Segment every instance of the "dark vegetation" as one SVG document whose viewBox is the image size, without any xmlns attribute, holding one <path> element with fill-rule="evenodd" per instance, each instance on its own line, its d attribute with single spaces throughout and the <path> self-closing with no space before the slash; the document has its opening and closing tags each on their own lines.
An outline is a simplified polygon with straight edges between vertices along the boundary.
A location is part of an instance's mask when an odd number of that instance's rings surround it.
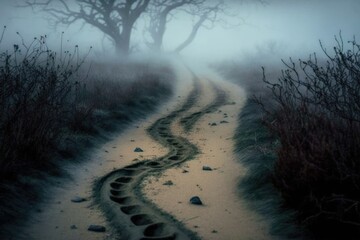
<svg viewBox="0 0 360 240">
<path fill-rule="evenodd" d="M 36 39 L 29 45 L 18 46 L 14 45 L 11 50 L 3 50 L 0 56 L 0 191 L 0 236 L 11 237 L 8 226 L 15 225 L 25 218 L 27 213 L 30 209 L 34 210 L 36 205 L 43 196 L 40 189 L 45 189 L 56 182 L 53 177 L 63 176 L 62 167 L 67 163 L 81 160 L 85 150 L 110 138 L 112 133 L 119 131 L 135 120 L 143 117 L 171 95 L 174 78 L 171 68 L 166 64 L 153 64 L 137 62 L 107 63 L 96 62 L 88 66 L 84 58 L 80 58 L 78 46 L 73 52 L 66 51 L 58 54 L 48 49 L 45 36 Z"/>
<path fill-rule="evenodd" d="M 290 220 L 296 221 L 308 238 L 325 239 L 358 239 L 360 234 L 360 214 L 359 210 L 360 196 L 359 192 L 360 180 L 360 127 L 359 123 L 360 85 L 360 47 L 355 40 L 344 43 L 341 36 L 336 38 L 336 45 L 330 52 L 323 47 L 324 58 L 320 59 L 314 54 L 306 61 L 300 60 L 298 65 L 290 59 L 289 63 L 284 62 L 286 68 L 278 80 L 270 80 L 264 73 L 263 80 L 269 90 L 261 99 L 257 91 L 257 97 L 248 103 L 239 120 L 250 128 L 240 127 L 237 139 L 239 149 L 244 152 L 257 150 L 257 154 L 252 153 L 251 158 L 245 157 L 244 162 L 250 166 L 250 174 L 242 184 L 246 192 L 251 195 L 252 199 L 265 200 L 261 196 L 281 195 L 282 202 L 262 201 L 256 201 L 259 209 L 271 214 L 277 209 L 276 217 L 284 223 Z M 280 214 L 281 209 L 295 210 L 293 219 L 290 211 L 285 221 Z M 251 114 L 257 121 L 261 120 L 262 125 L 257 125 L 253 122 L 248 122 Z M 271 204 L 263 209 L 264 204 Z M 260 107 L 261 112 L 256 114 Z"/>
<path fill-rule="evenodd" d="M 267 61 L 263 62 L 256 58 L 241 64 L 234 62 L 226 62 L 217 66 L 218 70 L 228 79 L 240 85 L 245 89 L 247 96 L 247 100 L 238 118 L 239 124 L 234 137 L 235 145 L 235 150 L 240 162 L 248 169 L 247 173 L 239 183 L 240 196 L 246 199 L 251 208 L 265 216 L 270 225 L 270 233 L 274 235 L 286 238 L 301 238 L 303 234 L 301 227 L 294 225 L 296 211 L 283 208 L 283 200 L 273 183 L 273 178 L 274 166 L 277 158 L 275 149 L 279 146 L 279 141 L 263 124 L 262 119 L 264 114 L 260 106 L 253 99 L 254 94 L 262 94 L 263 98 L 269 100 L 271 94 L 263 83 L 263 74 L 259 64 L 266 64 Z M 276 76 L 280 69 L 275 63 L 268 68 L 272 70 L 267 72 L 267 78 L 276 79 Z"/>
<path fill-rule="evenodd" d="M 145 42 L 148 47 L 155 51 L 161 51 L 163 47 L 164 36 L 168 27 L 168 23 L 175 20 L 177 15 L 181 15 L 193 20 L 194 22 L 183 41 L 173 50 L 178 53 L 191 44 L 198 34 L 199 29 L 204 28 L 210 29 L 217 25 L 225 25 L 229 17 L 234 18 L 237 14 L 231 14 L 229 10 L 231 9 L 225 1 L 219 0 L 208 1 L 204 0 L 119 0 L 106 1 L 78 0 L 71 2 L 59 0 L 28 0 L 24 2 L 23 7 L 28 7 L 39 10 L 49 15 L 52 20 L 51 22 L 56 25 L 62 24 L 68 26 L 78 22 L 95 27 L 107 37 L 115 47 L 118 54 L 128 55 L 135 46 L 131 40 L 135 27 L 139 28 L 138 22 L 142 20 L 146 23 L 143 30 L 146 36 Z M 265 3 L 261 0 L 257 0 L 253 2 Z"/>
<path fill-rule="evenodd" d="M 325 233 L 332 232 L 330 237 L 339 232 L 340 236 L 349 238 L 356 233 L 359 238 L 360 222 L 359 204 L 360 200 L 360 147 L 360 110 L 360 47 L 355 41 L 349 42 L 350 47 L 347 51 L 340 36 L 334 49 L 334 54 L 328 52 L 323 48 L 328 60 L 322 64 L 314 54 L 308 61 L 300 61 L 298 66 L 292 62 L 286 64 L 287 68 L 276 83 L 265 82 L 271 89 L 276 108 L 270 109 L 263 105 L 266 113 L 264 123 L 279 139 L 281 144 L 277 151 L 277 158 L 273 179 L 275 184 L 288 206 L 298 210 L 298 217 L 301 223 Z"/>
</svg>

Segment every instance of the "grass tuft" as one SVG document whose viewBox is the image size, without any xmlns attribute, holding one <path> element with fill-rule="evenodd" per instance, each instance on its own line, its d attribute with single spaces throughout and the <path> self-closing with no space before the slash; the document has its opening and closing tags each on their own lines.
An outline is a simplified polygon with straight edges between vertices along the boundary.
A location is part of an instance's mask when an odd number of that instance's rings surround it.
<svg viewBox="0 0 360 240">
<path fill-rule="evenodd" d="M 261 79 L 257 71 L 247 82 L 246 88 L 250 94 L 258 95 L 247 103 L 240 117 L 239 133 L 236 138 L 241 159 L 249 168 L 249 174 L 240 185 L 248 199 L 254 202 L 255 208 L 267 215 L 273 215 L 275 223 L 272 228 L 275 232 L 296 229 L 289 221 L 297 224 L 304 234 L 302 237 L 320 239 L 358 239 L 360 235 L 360 147 L 360 62 L 360 45 L 354 40 L 345 43 L 341 36 L 335 38 L 336 42 L 333 52 L 329 52 L 321 45 L 324 55 L 321 59 L 315 54 L 306 60 L 284 62 L 285 68 L 278 79 L 268 79 L 263 71 L 263 89 L 270 89 L 264 93 L 257 85 Z M 241 76 L 239 69 L 233 69 L 231 74 Z M 256 76 L 255 82 L 251 81 Z"/>
<path fill-rule="evenodd" d="M 260 107 L 253 101 L 249 99 L 243 108 L 239 117 L 239 125 L 234 136 L 236 153 L 240 161 L 247 169 L 247 173 L 242 179 L 239 184 L 240 195 L 247 200 L 251 208 L 265 216 L 270 225 L 270 234 L 286 238 L 296 239 L 303 237 L 304 233 L 301 228 L 295 225 L 295 211 L 283 208 L 283 201 L 281 196 L 273 184 L 274 167 L 277 157 L 273 150 L 279 145 L 279 141 L 270 133 L 262 123 L 261 118 L 263 114 Z"/>
</svg>

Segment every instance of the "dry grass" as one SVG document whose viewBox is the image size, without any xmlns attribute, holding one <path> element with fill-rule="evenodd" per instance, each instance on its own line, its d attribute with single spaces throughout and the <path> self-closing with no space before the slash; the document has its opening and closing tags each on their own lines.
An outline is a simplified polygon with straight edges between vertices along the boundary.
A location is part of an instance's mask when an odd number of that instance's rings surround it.
<svg viewBox="0 0 360 240">
<path fill-rule="evenodd" d="M 249 172 L 241 184 L 241 190 L 255 208 L 269 217 L 269 221 L 274 223 L 272 230 L 275 234 L 301 236 L 288 223 L 297 224 L 306 238 L 325 239 L 358 239 L 360 235 L 360 98 L 360 46 L 354 41 L 344 42 L 340 35 L 336 40 L 336 46 L 327 52 L 323 46 L 323 54 L 321 58 L 314 54 L 306 60 L 284 62 L 285 68 L 279 78 L 274 77 L 279 67 L 270 63 L 265 70 L 253 68 L 254 64 L 227 64 L 220 66 L 226 76 L 244 87 L 252 100 L 245 107 L 240 118 L 241 123 L 236 136 L 237 149 L 243 163 L 249 167 Z M 258 108 L 254 104 L 254 100 L 263 111 L 258 112 Z M 264 126 L 259 125 L 260 120 Z M 282 200 L 278 199 L 279 193 Z"/>
<path fill-rule="evenodd" d="M 287 68 L 277 82 L 269 82 L 264 78 L 265 83 L 272 91 L 273 106 L 267 107 L 258 98 L 258 103 L 262 104 L 265 115 L 264 122 L 270 131 L 277 136 L 280 141 L 273 176 L 273 182 L 282 195 L 288 206 L 297 210 L 299 221 L 321 236 L 328 235 L 345 237 L 359 236 L 360 222 L 360 147 L 360 90 L 360 46 L 354 41 L 349 42 L 349 49 L 345 50 L 343 40 L 339 37 L 333 55 L 324 50 L 326 61 L 318 61 L 315 54 L 305 61 L 285 63 Z"/>
<path fill-rule="evenodd" d="M 295 225 L 295 212 L 290 209 L 284 209 L 283 204 L 283 200 L 273 183 L 274 166 L 277 160 L 277 155 L 274 150 L 279 146 L 279 141 L 264 125 L 262 121 L 264 114 L 261 107 L 253 101 L 253 96 L 261 94 L 262 99 L 266 99 L 266 103 L 270 103 L 271 92 L 263 83 L 263 73 L 259 63 L 267 64 L 267 77 L 274 80 L 281 68 L 278 66 L 264 62 L 260 58 L 252 62 L 231 63 L 227 62 L 218 65 L 218 70 L 228 79 L 239 85 L 245 89 L 248 96 L 247 102 L 243 108 L 238 119 L 239 123 L 234 137 L 235 145 L 235 152 L 239 160 L 247 169 L 246 174 L 239 183 L 239 196 L 247 200 L 250 207 L 264 216 L 270 225 L 270 234 L 274 235 L 283 239 L 305 239 L 306 232 L 300 227 Z"/>
<path fill-rule="evenodd" d="M 28 46 L 13 45 L 13 49 L 5 51 L 0 54 L 0 194 L 0 236 L 9 237 L 15 231 L 13 225 L 26 217 L 26 213 L 43 198 L 42 190 L 47 189 L 45 182 L 51 183 L 49 176 L 59 175 L 66 160 L 79 160 L 79 156 L 93 145 L 101 143 L 107 134 L 119 131 L 132 121 L 143 117 L 171 95 L 174 78 L 171 68 L 166 64 L 151 64 L 131 62 L 113 63 L 92 63 L 91 67 L 84 65 L 84 58 L 79 58 L 78 47 L 72 52 L 65 52 L 60 56 L 47 48 L 45 36 L 35 40 Z"/>
<path fill-rule="evenodd" d="M 15 44 L 12 50 L 1 53 L 0 58 L 0 83 L 1 87 L 0 100 L 0 107 L 1 111 L 0 120 L 0 174 L 1 178 L 8 177 L 16 174 L 21 169 L 26 169 L 30 166 L 35 165 L 41 165 L 49 150 L 55 147 L 54 144 L 61 134 L 61 129 L 65 127 L 66 123 L 66 116 L 71 115 L 71 107 L 74 103 L 74 99 L 71 98 L 76 84 L 72 79 L 73 73 L 77 71 L 81 64 L 79 61 L 76 65 L 71 65 L 72 60 L 68 53 L 63 59 L 57 59 L 56 53 L 52 52 L 46 47 L 45 38 L 35 39 L 31 46 L 22 48 Z"/>
</svg>

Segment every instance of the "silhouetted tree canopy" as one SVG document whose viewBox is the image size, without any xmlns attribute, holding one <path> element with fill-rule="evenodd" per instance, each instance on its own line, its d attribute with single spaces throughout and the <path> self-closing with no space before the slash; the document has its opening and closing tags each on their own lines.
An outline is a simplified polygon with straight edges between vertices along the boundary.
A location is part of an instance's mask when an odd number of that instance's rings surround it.
<svg viewBox="0 0 360 240">
<path fill-rule="evenodd" d="M 147 36 L 151 38 L 145 42 L 152 50 L 158 51 L 162 50 L 164 37 L 168 23 L 173 20 L 174 15 L 181 14 L 193 19 L 193 24 L 184 40 L 173 50 L 178 53 L 191 44 L 196 37 L 199 29 L 204 28 L 212 29 L 216 24 L 226 22 L 226 17 L 237 15 L 228 12 L 229 7 L 224 0 L 24 0 L 26 7 L 31 7 L 49 14 L 54 21 L 55 25 L 61 24 L 70 25 L 76 22 L 81 22 L 95 27 L 105 34 L 113 43 L 116 49 L 118 54 L 128 54 L 131 46 L 131 37 L 136 23 L 142 15 L 146 14 L 145 25 Z M 263 0 L 254 0 L 254 2 L 263 2 Z"/>
<path fill-rule="evenodd" d="M 128 54 L 130 47 L 131 34 L 135 23 L 148 7 L 150 0 L 77 0 L 73 1 L 59 0 L 25 0 L 26 5 L 35 8 L 39 8 L 43 11 L 51 15 L 55 21 L 55 24 L 62 24 L 69 25 L 79 21 L 96 27 L 110 38 L 114 44 L 118 53 Z"/>
</svg>

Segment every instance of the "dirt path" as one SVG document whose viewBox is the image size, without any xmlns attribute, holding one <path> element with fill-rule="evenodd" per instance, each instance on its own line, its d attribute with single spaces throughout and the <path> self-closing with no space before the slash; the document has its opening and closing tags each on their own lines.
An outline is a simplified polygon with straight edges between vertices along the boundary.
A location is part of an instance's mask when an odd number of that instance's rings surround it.
<svg viewBox="0 0 360 240">
<path fill-rule="evenodd" d="M 269 234 L 268 225 L 260 216 L 248 209 L 247 202 L 238 195 L 238 185 L 240 178 L 247 172 L 239 163 L 234 153 L 232 138 L 237 125 L 237 117 L 244 100 L 244 95 L 240 94 L 242 90 L 231 84 L 223 82 L 214 82 L 214 94 L 206 94 L 201 101 L 208 104 L 207 107 L 196 107 L 191 115 L 201 116 L 189 130 L 184 128 L 181 120 L 173 124 L 172 131 L 178 135 L 187 139 L 198 147 L 199 153 L 194 160 L 188 162 L 176 168 L 168 169 L 161 174 L 148 177 L 143 184 L 143 193 L 155 205 L 172 215 L 187 228 L 196 231 L 197 235 L 202 239 L 274 239 Z M 220 99 L 223 94 L 226 94 L 227 104 L 218 106 L 215 111 L 209 111 L 216 98 Z M 193 196 L 199 196 L 203 202 L 202 206 L 191 205 L 188 200 Z M 211 171 L 202 170 L 205 167 L 210 167 Z M 163 184 L 171 181 L 172 185 Z M 215 94 L 220 91 L 222 94 Z"/>
<path fill-rule="evenodd" d="M 179 165 L 195 157 L 199 149 L 185 138 L 172 134 L 171 125 L 179 119 L 181 124 L 186 131 L 190 131 L 201 116 L 216 111 L 218 107 L 226 103 L 226 94 L 219 86 L 212 84 L 215 91 L 215 97 L 212 103 L 199 111 L 186 116 L 186 114 L 196 103 L 201 92 L 200 80 L 194 74 L 194 87 L 184 104 L 179 108 L 168 115 L 155 122 L 148 130 L 150 135 L 168 149 L 168 154 L 162 157 L 155 159 L 142 161 L 112 172 L 99 181 L 95 190 L 97 194 L 97 202 L 101 205 L 113 224 L 117 226 L 123 226 L 118 234 L 128 233 L 126 239 L 137 239 L 149 237 L 159 239 L 186 239 L 190 236 L 195 237 L 195 234 L 185 229 L 165 214 L 144 198 L 142 193 L 139 187 L 145 177 L 156 174 Z"/>
<path fill-rule="evenodd" d="M 69 183 L 62 189 L 57 190 L 54 196 L 39 214 L 36 222 L 29 227 L 29 236 L 35 239 L 188 239 L 270 239 L 267 233 L 267 225 L 254 213 L 248 210 L 245 203 L 237 193 L 237 184 L 240 176 L 246 172 L 235 160 L 231 138 L 236 127 L 236 117 L 240 110 L 244 97 L 239 88 L 229 83 L 219 82 L 213 76 L 209 79 L 194 74 L 183 66 L 178 73 L 183 80 L 177 91 L 181 94 L 172 100 L 161 113 L 155 114 L 147 120 L 129 129 L 118 138 L 110 142 L 93 155 L 86 167 L 76 171 L 73 182 Z M 86 230 L 90 224 L 104 225 L 108 230 L 104 233 L 94 233 Z M 89 200 L 83 203 L 73 203 L 69 199 L 81 195 L 88 200 L 92 198 L 101 209 L 96 208 Z M 203 207 L 189 204 L 189 198 L 198 194 L 204 202 Z M 212 171 L 202 171 L 204 165 L 211 166 Z M 134 152 L 134 148 L 140 148 L 144 151 Z M 97 181 L 93 189 L 93 180 Z"/>
</svg>

